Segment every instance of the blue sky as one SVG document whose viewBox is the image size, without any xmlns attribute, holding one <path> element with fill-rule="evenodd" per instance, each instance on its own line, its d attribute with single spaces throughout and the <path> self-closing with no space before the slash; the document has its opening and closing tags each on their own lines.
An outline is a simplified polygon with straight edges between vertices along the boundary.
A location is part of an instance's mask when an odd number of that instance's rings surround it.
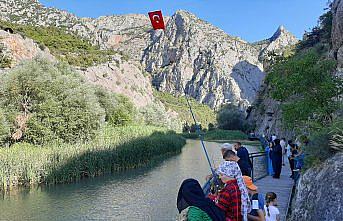
<svg viewBox="0 0 343 221">
<path fill-rule="evenodd" d="M 145 14 L 149 11 L 161 9 L 165 15 L 172 15 L 176 10 L 181 9 L 189 11 L 195 14 L 200 18 L 209 22 L 222 29 L 229 34 L 234 36 L 238 36 L 243 39 L 251 42 L 268 38 L 273 34 L 279 25 L 283 25 L 300 39 L 304 32 L 317 24 L 318 17 L 322 14 L 327 6 L 327 0 L 40 0 L 40 2 L 47 6 L 66 10 L 82 17 L 91 17 L 95 18 L 104 15 L 136 13 Z"/>
</svg>

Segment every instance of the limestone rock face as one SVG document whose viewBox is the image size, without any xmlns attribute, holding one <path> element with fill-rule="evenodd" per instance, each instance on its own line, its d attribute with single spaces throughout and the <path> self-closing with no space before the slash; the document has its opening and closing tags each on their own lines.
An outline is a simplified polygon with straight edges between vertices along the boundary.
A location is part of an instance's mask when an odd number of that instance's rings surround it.
<svg viewBox="0 0 343 221">
<path fill-rule="evenodd" d="M 297 44 L 299 40 L 291 33 L 285 29 L 285 27 L 281 25 L 274 34 L 271 38 L 261 41 L 257 42 L 253 44 L 260 52 L 259 57 L 259 59 L 263 64 L 265 68 L 269 66 L 271 64 L 274 57 L 283 55 L 284 51 L 291 46 Z"/>
<path fill-rule="evenodd" d="M 103 16 L 96 19 L 90 18 L 80 18 L 66 11 L 45 7 L 36 0 L 0 0 L 0 19 L 20 24 L 27 24 L 41 26 L 52 26 L 61 27 L 88 40 L 102 49 L 112 49 L 120 52 L 125 63 L 138 63 L 152 75 L 152 83 L 158 90 L 165 91 L 178 95 L 183 94 L 183 86 L 189 95 L 213 108 L 217 108 L 226 103 L 232 103 L 244 109 L 251 105 L 265 77 L 264 68 L 265 54 L 270 51 L 280 51 L 289 44 L 294 44 L 295 40 L 284 28 L 280 28 L 273 36 L 257 46 L 246 42 L 236 37 L 230 36 L 221 30 L 206 22 L 199 19 L 193 14 L 183 11 L 176 12 L 171 18 L 165 17 L 166 31 L 153 31 L 148 16 L 135 14 L 115 16 Z M 99 66 L 88 68 L 85 72 L 87 76 L 99 76 L 99 69 L 106 75 L 113 75 L 107 63 Z M 130 65 L 123 65 L 124 73 L 129 73 L 133 70 Z M 130 83 L 127 87 L 131 87 Z"/>
<path fill-rule="evenodd" d="M 342 190 L 343 182 L 342 175 L 343 177 L 343 153 L 339 153 L 329 159 L 322 165 L 318 167 L 310 169 L 303 174 L 298 184 L 294 204 L 292 210 L 291 221 L 306 221 L 310 220 L 331 221 L 341 221 L 343 216 L 343 194 Z"/>
<path fill-rule="evenodd" d="M 55 60 L 55 58 L 50 54 L 49 49 L 45 47 L 43 48 L 41 47 L 37 44 L 31 39 L 22 37 L 21 35 L 17 34 L 11 34 L 7 32 L 0 30 L 0 43 L 3 49 L 2 48 L 4 54 L 10 58 L 11 62 L 10 67 L 12 67 L 21 62 L 27 60 L 31 60 L 36 57 L 41 57 L 50 60 Z"/>
<path fill-rule="evenodd" d="M 142 107 L 151 104 L 154 100 L 153 94 L 153 90 L 151 85 L 149 76 L 144 75 L 143 69 L 139 63 L 129 62 L 123 60 L 118 57 L 112 62 L 88 68 L 84 70 L 78 70 L 90 83 L 101 86 L 112 92 L 125 95 L 134 103 L 136 107 Z"/>
<path fill-rule="evenodd" d="M 53 8 L 49 8 L 45 7 L 36 0 L 0 0 L 0 19 L 21 24 L 28 24 L 38 26 L 49 26 L 62 27 L 71 33 L 75 33 L 86 39 L 90 40 L 94 44 L 99 46 L 103 49 L 114 49 L 123 53 L 131 59 L 139 61 L 141 58 L 144 50 L 150 42 L 150 35 L 149 31 L 151 31 L 149 18 L 144 15 L 134 14 L 115 16 L 102 16 L 97 19 L 85 18 L 80 18 L 66 11 Z"/>
<path fill-rule="evenodd" d="M 144 56 L 143 61 L 146 66 L 146 70 L 152 74 L 154 79 L 153 84 L 158 90 L 165 91 L 175 94 L 182 94 L 182 87 L 184 87 L 187 93 L 201 102 L 209 105 L 210 107 L 215 108 L 224 103 L 230 102 L 242 107 L 247 107 L 255 98 L 256 93 L 265 76 L 262 66 L 258 59 L 259 51 L 248 43 L 228 35 L 221 30 L 199 19 L 194 15 L 184 11 L 179 11 L 172 16 L 167 25 L 165 33 L 161 32 L 155 32 L 153 44 L 148 47 Z"/>
<path fill-rule="evenodd" d="M 251 111 L 247 117 L 250 122 L 256 124 L 255 133 L 262 135 L 263 134 L 267 136 L 271 136 L 273 134 L 277 134 L 280 138 L 283 137 L 290 138 L 294 135 L 293 131 L 289 130 L 285 130 L 282 124 L 282 116 L 281 103 L 273 99 L 269 95 L 269 89 L 268 85 L 264 84 L 259 91 L 256 99 L 252 105 Z"/>
<path fill-rule="evenodd" d="M 333 51 L 337 60 L 339 69 L 343 74 L 343 1 L 341 0 L 335 0 L 332 5 L 333 22 L 332 27 L 332 43 Z"/>
</svg>

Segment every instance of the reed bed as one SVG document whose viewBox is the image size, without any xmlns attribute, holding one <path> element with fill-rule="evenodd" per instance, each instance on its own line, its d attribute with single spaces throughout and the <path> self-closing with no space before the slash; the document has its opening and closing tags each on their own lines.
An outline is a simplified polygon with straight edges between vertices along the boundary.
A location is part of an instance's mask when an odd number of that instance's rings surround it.
<svg viewBox="0 0 343 221">
<path fill-rule="evenodd" d="M 18 143 L 8 148 L 0 148 L 0 190 L 6 190 L 20 186 L 29 186 L 39 184 L 46 184 L 67 183 L 76 181 L 86 177 L 92 177 L 104 174 L 138 167 L 146 164 L 156 157 L 162 156 L 166 154 L 176 153 L 180 152 L 182 147 L 185 143 L 185 139 L 173 132 L 168 131 L 164 129 L 148 126 L 126 126 L 128 127 L 106 128 L 97 137 L 93 142 L 84 144 L 81 143 L 73 145 L 67 144 L 53 144 L 45 146 L 36 146 L 25 143 Z"/>
</svg>

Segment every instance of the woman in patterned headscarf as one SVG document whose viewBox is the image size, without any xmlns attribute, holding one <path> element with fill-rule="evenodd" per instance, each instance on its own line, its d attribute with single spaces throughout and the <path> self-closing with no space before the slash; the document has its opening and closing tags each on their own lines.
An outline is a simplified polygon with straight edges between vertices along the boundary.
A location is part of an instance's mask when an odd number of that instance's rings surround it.
<svg viewBox="0 0 343 221">
<path fill-rule="evenodd" d="M 237 163 L 232 158 L 235 153 L 231 150 L 227 150 L 223 155 L 224 161 L 220 164 L 218 169 L 217 170 L 217 174 L 219 175 L 223 175 L 232 178 L 236 179 L 237 181 L 238 186 L 241 193 L 241 208 L 243 219 L 243 221 L 248 221 L 247 216 L 247 215 L 251 210 L 251 201 L 250 203 L 248 192 L 243 179 L 241 171 Z"/>
</svg>

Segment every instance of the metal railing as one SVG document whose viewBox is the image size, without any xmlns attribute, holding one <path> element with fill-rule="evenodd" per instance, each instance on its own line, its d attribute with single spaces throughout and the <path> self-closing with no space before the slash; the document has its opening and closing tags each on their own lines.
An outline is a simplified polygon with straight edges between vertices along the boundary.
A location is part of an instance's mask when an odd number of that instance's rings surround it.
<svg viewBox="0 0 343 221">
<path fill-rule="evenodd" d="M 257 152 L 249 153 L 249 157 L 251 161 L 252 164 L 251 177 L 254 182 L 267 176 L 268 174 L 268 169 L 269 165 L 268 164 L 269 156 L 268 152 L 264 151 L 266 152 Z M 263 170 L 260 171 L 265 171 L 261 174 L 258 174 L 258 177 L 255 177 L 256 175 L 254 160 L 256 158 L 263 158 L 261 157 L 265 158 L 260 162 L 265 165 L 261 165 L 259 166 L 264 166 L 266 167 L 265 170 L 261 169 Z M 256 160 L 255 161 L 256 163 Z"/>
</svg>

